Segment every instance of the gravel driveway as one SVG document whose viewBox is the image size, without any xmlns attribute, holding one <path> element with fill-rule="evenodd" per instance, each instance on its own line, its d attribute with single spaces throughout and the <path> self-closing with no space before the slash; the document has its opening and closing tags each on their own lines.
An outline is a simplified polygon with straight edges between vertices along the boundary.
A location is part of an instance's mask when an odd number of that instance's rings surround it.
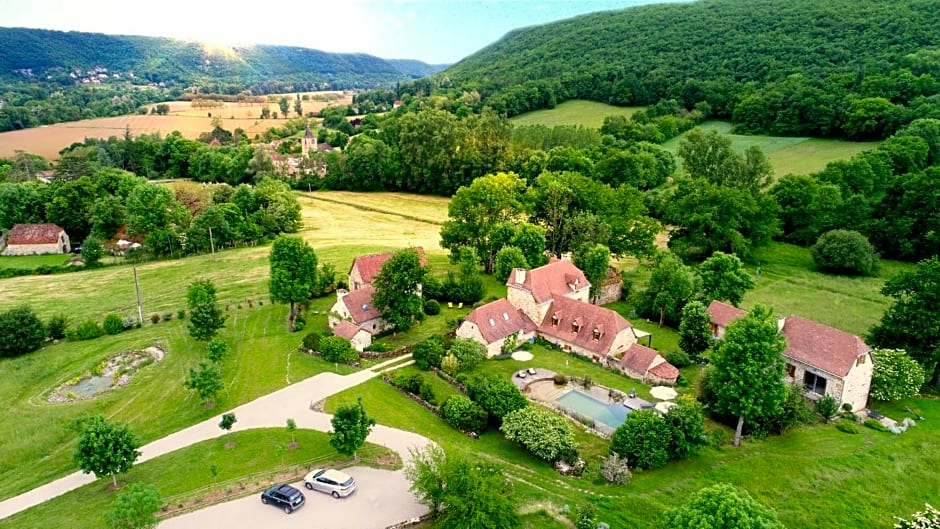
<svg viewBox="0 0 940 529">
<path fill-rule="evenodd" d="M 260 500 L 260 493 L 209 507 L 198 511 L 165 520 L 159 525 L 159 529 L 202 529 L 210 527 L 218 527 L 228 529 L 255 529 L 261 527 L 268 529 L 302 527 L 308 529 L 380 529 L 427 512 L 427 508 L 416 501 L 414 496 L 409 490 L 409 483 L 401 471 L 380 470 L 366 467 L 352 467 L 344 470 L 357 480 L 357 491 L 347 498 L 335 499 L 326 494 L 305 489 L 301 480 L 291 484 L 305 492 L 306 506 L 289 515 L 270 505 L 263 505 Z"/>
</svg>

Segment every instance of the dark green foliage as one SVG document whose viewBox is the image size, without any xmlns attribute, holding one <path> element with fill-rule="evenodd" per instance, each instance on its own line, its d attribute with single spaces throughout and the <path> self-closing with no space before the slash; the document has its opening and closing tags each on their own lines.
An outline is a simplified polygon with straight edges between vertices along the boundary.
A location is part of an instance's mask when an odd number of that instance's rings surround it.
<svg viewBox="0 0 940 529">
<path fill-rule="evenodd" d="M 429 316 L 435 316 L 440 314 L 441 309 L 440 305 L 437 300 L 431 299 L 425 299 L 424 304 L 424 313 Z"/>
<path fill-rule="evenodd" d="M 356 404 L 340 405 L 334 414 L 331 423 L 333 429 L 330 433 L 329 443 L 340 453 L 347 456 L 353 456 L 364 443 L 372 427 L 376 424 L 375 420 L 367 415 L 360 397 Z"/>
<path fill-rule="evenodd" d="M 698 300 L 689 302 L 682 310 L 679 331 L 679 347 L 692 359 L 699 359 L 701 354 L 713 345 L 711 326 L 711 319 L 704 304 Z"/>
<path fill-rule="evenodd" d="M 604 244 L 594 244 L 593 246 L 585 245 L 579 248 L 573 255 L 573 261 L 575 265 L 584 272 L 586 278 L 591 284 L 590 294 L 593 298 L 597 296 L 602 286 L 603 281 L 606 277 L 610 261 L 610 251 Z"/>
<path fill-rule="evenodd" d="M 667 353 L 665 355 L 666 360 L 676 368 L 681 369 L 693 364 L 693 362 L 689 355 L 684 350 L 675 350 Z"/>
<path fill-rule="evenodd" d="M 736 255 L 718 251 L 714 253 L 697 268 L 702 280 L 702 286 L 705 300 L 718 300 L 727 302 L 737 307 L 743 298 L 747 290 L 754 288 L 754 281 L 746 271 L 744 265 Z"/>
<path fill-rule="evenodd" d="M 669 447 L 672 440 L 671 428 L 655 410 L 635 410 L 628 415 L 624 423 L 618 427 L 611 438 L 610 451 L 628 460 L 629 464 L 636 468 L 649 469 L 659 468 L 665 465 L 669 459 Z"/>
<path fill-rule="evenodd" d="M 437 402 L 436 397 L 433 386 L 429 382 L 425 381 L 419 386 L 417 394 L 421 399 L 434 406 Z"/>
<path fill-rule="evenodd" d="M 226 413 L 222 415 L 222 418 L 219 424 L 219 428 L 226 431 L 231 431 L 232 428 L 237 421 L 237 419 L 234 413 Z"/>
<path fill-rule="evenodd" d="M 187 300 L 190 316 L 188 327 L 191 336 L 195 339 L 201 341 L 210 341 L 224 325 L 227 318 L 219 309 L 216 299 L 216 290 L 213 282 L 208 279 L 203 279 L 192 282 L 187 291 Z"/>
<path fill-rule="evenodd" d="M 79 341 L 93 339 L 100 337 L 104 335 L 104 330 L 98 322 L 91 320 L 86 320 L 75 327 L 67 330 L 66 335 L 67 339 L 71 341 Z"/>
<path fill-rule="evenodd" d="M 84 473 L 94 473 L 97 477 L 112 476 L 113 482 L 116 486 L 116 474 L 128 472 L 141 453 L 136 449 L 141 445 L 136 436 L 124 425 L 109 423 L 101 415 L 96 415 L 79 422 L 80 431 L 74 459 Z"/>
<path fill-rule="evenodd" d="M 451 347 L 448 350 L 448 354 L 457 358 L 458 362 L 458 371 L 470 371 L 486 359 L 486 347 L 472 339 L 457 338 L 453 340 Z"/>
<path fill-rule="evenodd" d="M 302 341 L 304 348 L 313 351 L 317 351 L 321 340 L 322 336 L 319 332 L 313 331 L 305 335 Z"/>
<path fill-rule="evenodd" d="M 815 402 L 815 412 L 822 418 L 823 422 L 829 422 L 838 415 L 839 407 L 838 403 L 835 398 L 830 395 L 825 395 Z"/>
<path fill-rule="evenodd" d="M 868 333 L 867 342 L 874 347 L 903 349 L 924 368 L 929 385 L 936 385 L 940 375 L 940 321 L 937 317 L 940 312 L 940 260 L 936 257 L 919 262 L 914 272 L 903 272 L 890 279 L 882 289 L 880 293 L 894 299 L 893 304 L 887 308 L 880 321 Z"/>
<path fill-rule="evenodd" d="M 509 380 L 493 374 L 485 373 L 478 373 L 466 382 L 467 396 L 482 407 L 497 422 L 510 412 L 527 406 L 528 402 L 516 386 Z"/>
<path fill-rule="evenodd" d="M 852 421 L 841 420 L 836 423 L 836 428 L 840 431 L 844 433 L 851 434 L 859 434 L 860 431 L 856 422 Z"/>
<path fill-rule="evenodd" d="M 466 432 L 472 432 L 481 433 L 486 430 L 487 422 L 487 412 L 481 407 L 472 401 L 465 395 L 457 394 L 447 397 L 441 407 L 441 413 L 442 417 L 448 424 L 457 429 Z"/>
<path fill-rule="evenodd" d="M 22 306 L 0 313 L 0 337 L 0 358 L 19 356 L 39 349 L 46 335 L 46 329 L 42 322 L 28 306 Z"/>
<path fill-rule="evenodd" d="M 426 269 L 421 265 L 417 251 L 413 249 L 406 249 L 396 253 L 387 261 L 383 264 L 381 269 L 374 279 L 373 283 L 375 290 L 372 301 L 382 314 L 382 318 L 394 328 L 396 332 L 404 332 L 411 328 L 416 322 L 423 318 L 423 302 L 420 292 L 420 287 L 427 273 Z"/>
<path fill-rule="evenodd" d="M 67 316 L 61 313 L 57 313 L 52 316 L 46 324 L 46 335 L 49 339 L 58 340 L 65 338 L 69 321 Z"/>
<path fill-rule="evenodd" d="M 293 321 L 295 315 L 295 304 L 303 302 L 313 297 L 318 285 L 317 257 L 315 251 L 300 236 L 280 235 L 274 240 L 269 258 L 270 268 L 269 290 L 272 301 L 291 305 L 289 318 Z"/>
<path fill-rule="evenodd" d="M 104 248 L 100 240 L 96 238 L 86 238 L 82 244 L 81 251 L 82 260 L 85 266 L 90 268 L 99 265 L 101 259 L 104 255 Z"/>
<path fill-rule="evenodd" d="M 783 525 L 778 521 L 774 512 L 756 501 L 745 491 L 728 484 L 720 483 L 700 490 L 691 496 L 686 503 L 667 512 L 665 527 L 669 529 L 699 529 L 703 527 L 714 527 L 742 529 L 784 529 Z"/>
<path fill-rule="evenodd" d="M 693 268 L 683 264 L 679 258 L 671 252 L 661 251 L 656 256 L 647 289 L 638 295 L 638 309 L 640 313 L 656 319 L 661 325 L 678 321 L 685 304 L 701 296 L 701 280 Z"/>
<path fill-rule="evenodd" d="M 520 249 L 513 246 L 504 246 L 496 253 L 494 269 L 494 277 L 500 282 L 505 284 L 513 268 L 529 269 L 529 265 Z"/>
<path fill-rule="evenodd" d="M 420 388 L 425 382 L 423 375 L 419 373 L 415 373 L 414 375 L 408 376 L 404 374 L 397 374 L 392 380 L 393 385 L 403 390 L 416 395 L 420 394 Z"/>
<path fill-rule="evenodd" d="M 209 407 L 215 397 L 224 387 L 219 370 L 209 362 L 202 361 L 199 365 L 199 369 L 190 368 L 188 376 L 182 385 L 187 389 L 195 391 L 205 407 Z"/>
<path fill-rule="evenodd" d="M 440 336 L 435 335 L 429 337 L 415 345 L 412 354 L 415 364 L 419 369 L 428 370 L 430 366 L 440 367 L 441 360 L 444 356 L 445 352 L 443 341 Z"/>
<path fill-rule="evenodd" d="M 105 333 L 111 335 L 115 335 L 124 331 L 123 319 L 118 314 L 110 314 L 105 317 L 102 326 Z"/>
<path fill-rule="evenodd" d="M 571 424 L 566 418 L 542 406 L 528 406 L 513 411 L 504 416 L 502 424 L 500 428 L 507 440 L 519 443 L 535 456 L 539 458 L 552 463 L 570 454 L 577 452 L 578 447 Z"/>
<path fill-rule="evenodd" d="M 855 231 L 847 230 L 831 230 L 821 235 L 811 249 L 813 259 L 817 266 L 823 270 L 837 273 L 871 275 L 875 272 L 878 266 L 878 254 L 865 236 Z"/>
<path fill-rule="evenodd" d="M 359 354 L 352 346 L 349 340 L 336 336 L 325 337 L 320 340 L 318 349 L 321 354 L 323 359 L 329 362 L 350 363 L 357 361 L 359 358 Z"/>
<path fill-rule="evenodd" d="M 207 345 L 207 357 L 213 364 L 220 365 L 228 355 L 228 346 L 226 342 L 219 338 L 212 338 Z"/>
<path fill-rule="evenodd" d="M 112 504 L 111 508 L 105 515 L 105 519 L 109 527 L 116 529 L 151 529 L 156 528 L 160 521 L 155 515 L 161 508 L 163 504 L 159 491 L 152 485 L 137 483 L 133 483 L 119 493 Z"/>
<path fill-rule="evenodd" d="M 472 304 L 482 299 L 485 291 L 481 274 L 477 266 L 476 254 L 471 248 L 463 247 L 456 250 L 456 258 L 458 266 L 458 272 L 448 271 L 442 286 L 444 296 L 451 301 Z"/>
</svg>

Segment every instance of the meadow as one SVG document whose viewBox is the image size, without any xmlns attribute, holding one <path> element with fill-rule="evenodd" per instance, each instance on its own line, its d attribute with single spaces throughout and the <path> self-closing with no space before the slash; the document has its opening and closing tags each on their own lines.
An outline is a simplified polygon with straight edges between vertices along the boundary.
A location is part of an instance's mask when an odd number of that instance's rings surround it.
<svg viewBox="0 0 940 529">
<path fill-rule="evenodd" d="M 582 100 L 571 100 L 560 103 L 554 108 L 533 111 L 510 118 L 510 122 L 514 125 L 543 125 L 547 126 L 570 125 L 580 125 L 585 127 L 599 129 L 603 124 L 605 116 L 617 115 L 630 116 L 643 107 L 620 107 L 592 101 Z"/>
<path fill-rule="evenodd" d="M 76 142 L 83 142 L 86 137 L 107 139 L 112 136 L 123 137 L 128 130 L 134 136 L 157 133 L 164 137 L 171 132 L 178 131 L 187 139 L 195 139 L 200 135 L 212 130 L 213 117 L 221 118 L 221 126 L 229 132 L 241 127 L 249 136 L 262 133 L 269 128 L 278 126 L 287 120 L 281 115 L 277 99 L 282 95 L 290 100 L 290 118 L 294 117 L 293 104 L 296 93 L 272 95 L 275 100 L 262 103 L 226 103 L 220 108 L 193 108 L 190 102 L 184 101 L 167 102 L 171 111 L 166 115 L 131 115 L 75 121 L 22 130 L 0 133 L 0 158 L 13 158 L 17 150 L 39 155 L 49 160 L 58 160 L 60 150 Z M 339 98 L 322 101 L 310 99 L 302 102 L 304 114 L 318 111 L 327 106 L 351 103 L 352 94 L 328 92 L 324 94 L 340 94 Z M 278 119 L 260 119 L 263 106 L 279 114 Z M 312 95 L 322 93 L 306 93 Z"/>
<path fill-rule="evenodd" d="M 186 321 L 176 318 L 92 341 L 51 343 L 30 355 L 0 361 L 0 399 L 7 404 L 0 413 L 4 427 L 0 436 L 0 499 L 9 497 L 75 470 L 72 454 L 75 436 L 67 424 L 81 414 L 100 413 L 113 420 L 129 424 L 145 443 L 334 366 L 295 351 L 303 334 L 286 331 L 287 306 L 271 304 L 267 295 L 268 245 L 233 249 L 185 259 L 137 264 L 145 315 L 171 313 L 184 308 L 186 287 L 195 279 L 206 277 L 215 281 L 228 322 L 222 334 L 233 353 L 223 365 L 226 386 L 213 409 L 204 409 L 181 383 L 204 354 L 204 347 L 187 336 Z M 564 504 L 575 505 L 589 496 L 600 505 L 603 520 L 614 526 L 653 527 L 658 514 L 704 485 L 720 480 L 739 485 L 776 510 L 788 526 L 890 527 L 890 514 L 905 515 L 918 510 L 940 483 L 930 470 L 940 464 L 940 447 L 931 442 L 940 406 L 935 400 L 915 399 L 902 403 L 916 408 L 929 419 L 900 438 L 864 429 L 861 435 L 849 436 L 827 426 L 808 427 L 783 436 L 747 443 L 740 451 L 721 446 L 704 450 L 698 457 L 652 472 L 637 472 L 631 486 L 611 487 L 597 478 L 596 471 L 606 443 L 583 432 L 577 435 L 595 473 L 580 479 L 561 477 L 546 465 L 493 432 L 471 441 L 378 379 L 328 399 L 327 410 L 362 395 L 368 411 L 383 424 L 419 432 L 449 448 L 506 465 L 526 513 L 525 524 L 537 528 Z M 446 219 L 448 199 L 387 193 L 299 192 L 304 223 L 301 235 L 314 247 L 321 262 L 332 263 L 342 278 L 355 255 L 422 245 L 438 274 L 450 266 L 439 244 L 439 225 Z M 861 334 L 881 315 L 886 301 L 877 293 L 887 276 L 910 265 L 885 262 L 878 277 L 850 279 L 816 273 L 807 250 L 776 243 L 758 253 L 761 269 L 756 288 L 745 297 L 744 307 L 766 302 L 781 314 L 795 313 Z M 122 265 L 66 274 L 0 279 L 0 311 L 27 302 L 44 320 L 55 313 L 66 313 L 75 323 L 87 319 L 101 320 L 106 313 L 136 314 L 132 267 Z M 167 348 L 167 359 L 140 370 L 129 385 L 91 399 L 52 405 L 44 399 L 55 386 L 88 372 L 109 355 L 157 343 Z M 643 396 L 648 388 L 552 350 L 536 350 L 538 363 L 574 375 L 586 374 L 600 382 L 627 391 L 635 386 Z M 446 322 L 470 310 L 444 307 L 442 315 L 425 320 L 415 331 L 382 339 L 397 347 L 447 330 Z M 0 527 L 34 527 L 36 512 L 64 513 L 83 497 L 78 491 L 0 523 Z M 677 344 L 676 331 L 630 316 L 631 306 L 622 302 L 612 306 L 653 336 L 653 346 L 667 352 Z M 649 272 L 642 263 L 626 260 L 621 263 L 635 288 L 641 288 Z M 310 304 L 319 314 L 308 317 L 308 329 L 324 328 L 331 295 Z M 527 364 L 511 360 L 485 363 L 480 369 L 506 375 Z M 487 295 L 501 295 L 506 288 L 488 276 Z M 434 377 L 435 388 L 441 398 L 453 389 Z M 903 417 L 903 406 L 880 408 L 892 416 Z M 205 486 L 207 478 L 200 474 L 185 487 Z M 696 374 L 686 370 L 683 376 L 694 380 Z"/>
</svg>

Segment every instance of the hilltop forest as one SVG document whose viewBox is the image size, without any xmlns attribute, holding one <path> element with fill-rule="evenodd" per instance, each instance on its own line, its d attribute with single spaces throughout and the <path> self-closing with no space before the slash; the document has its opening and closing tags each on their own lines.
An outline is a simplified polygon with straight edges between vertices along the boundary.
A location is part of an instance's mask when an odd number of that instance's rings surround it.
<svg viewBox="0 0 940 529">
<path fill-rule="evenodd" d="M 620 11 L 594 13 L 551 24 L 516 30 L 431 79 L 418 80 L 409 91 L 424 95 L 439 87 L 454 95 L 476 93 L 480 103 L 509 116 L 554 105 L 567 99 L 587 99 L 619 105 L 647 105 L 671 98 L 689 110 L 698 104 L 716 118 L 733 119 L 739 132 L 813 136 L 845 136 L 851 138 L 884 138 L 915 118 L 940 116 L 940 43 L 937 38 L 940 3 L 930 0 L 881 0 L 861 2 L 850 0 L 714 0 L 690 3 L 641 6 Z"/>
</svg>

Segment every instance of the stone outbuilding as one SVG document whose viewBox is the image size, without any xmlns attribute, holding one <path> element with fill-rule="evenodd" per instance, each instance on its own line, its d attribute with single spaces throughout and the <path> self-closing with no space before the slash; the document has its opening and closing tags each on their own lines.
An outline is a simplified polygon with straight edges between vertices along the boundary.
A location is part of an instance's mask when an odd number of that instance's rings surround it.
<svg viewBox="0 0 940 529">
<path fill-rule="evenodd" d="M 612 366 L 617 368 L 630 377 L 652 385 L 665 385 L 674 386 L 678 381 L 679 371 L 655 350 L 639 344 L 634 343 L 625 351 L 619 361 L 611 362 Z"/>
<path fill-rule="evenodd" d="M 380 311 L 373 305 L 372 298 L 375 289 L 369 286 L 355 291 L 348 291 L 344 289 L 336 289 L 337 300 L 331 308 L 328 318 L 330 329 L 334 328 L 342 321 L 347 321 L 373 334 L 384 331 L 387 327 L 386 322 L 382 319 Z"/>
<path fill-rule="evenodd" d="M 486 347 L 488 358 L 501 354 L 505 339 L 514 340 L 513 347 L 534 337 L 535 325 L 524 312 L 514 307 L 505 299 L 500 299 L 486 304 L 475 309 L 466 316 L 456 333 L 457 337 L 475 340 Z"/>
<path fill-rule="evenodd" d="M 372 344 L 372 334 L 365 329 L 349 321 L 343 320 L 336 323 L 332 330 L 334 336 L 342 337 L 350 341 L 351 346 L 360 353 Z"/>
<path fill-rule="evenodd" d="M 49 254 L 65 254 L 71 251 L 69 237 L 63 228 L 51 223 L 42 224 L 15 224 L 6 235 L 6 247 L 1 255 L 26 255 Z"/>
<path fill-rule="evenodd" d="M 383 264 L 393 257 L 394 252 L 379 253 L 359 256 L 355 258 L 348 273 L 348 287 L 350 291 L 356 291 L 372 284 L 375 277 L 381 270 Z M 421 266 L 427 266 L 427 257 L 422 247 L 415 247 L 414 249 L 418 254 Z"/>
</svg>

